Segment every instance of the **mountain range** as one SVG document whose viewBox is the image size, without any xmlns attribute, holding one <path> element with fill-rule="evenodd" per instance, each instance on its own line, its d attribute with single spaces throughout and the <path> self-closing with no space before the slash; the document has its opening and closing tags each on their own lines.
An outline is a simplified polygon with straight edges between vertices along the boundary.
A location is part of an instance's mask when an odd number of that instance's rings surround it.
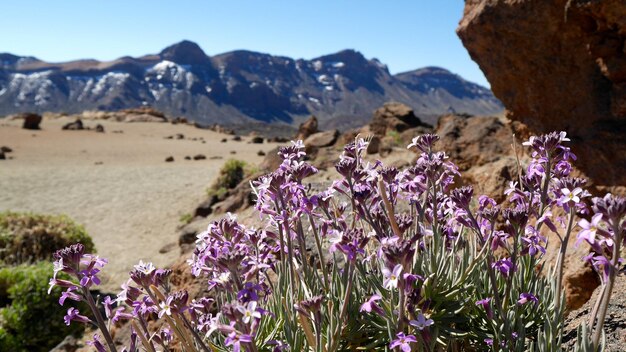
<svg viewBox="0 0 626 352">
<path fill-rule="evenodd" d="M 356 50 L 345 50 L 309 60 L 299 59 L 240 50 L 209 56 L 194 42 L 183 41 L 166 48 L 159 53 L 134 58 L 127 56 L 111 61 L 81 60 L 59 63 L 49 63 L 33 57 L 24 57 L 6 53 L 0 54 L 0 116 L 24 111 L 77 113 L 86 110 L 103 110 L 108 111 L 149 105 L 173 117 L 183 117 L 202 123 L 238 124 L 254 122 L 262 122 L 295 124 L 312 114 L 317 116 L 322 126 L 345 128 L 361 125 L 369 119 L 373 110 L 388 101 L 398 101 L 411 106 L 424 121 L 433 123 L 439 115 L 452 112 L 479 115 L 497 114 L 504 108 L 490 90 L 439 67 L 428 67 L 393 75 L 383 63 L 376 59 L 368 59 Z"/>
</svg>

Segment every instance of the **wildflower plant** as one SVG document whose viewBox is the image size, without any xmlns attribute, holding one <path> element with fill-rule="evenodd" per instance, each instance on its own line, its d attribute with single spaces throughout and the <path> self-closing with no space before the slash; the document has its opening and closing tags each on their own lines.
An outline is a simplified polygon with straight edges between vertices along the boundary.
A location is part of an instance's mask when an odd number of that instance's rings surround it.
<svg viewBox="0 0 626 352">
<path fill-rule="evenodd" d="M 99 305 L 104 306 L 104 317 L 88 290 L 99 283 L 98 274 L 107 261 L 84 253 L 80 244 L 56 252 L 55 273 L 62 271 L 74 276 L 75 281 L 51 280 L 51 286 L 65 287 L 65 299 L 86 301 L 93 311 L 90 316 L 71 308 L 66 314 L 66 323 L 94 323 L 102 333 L 91 342 L 97 351 L 117 351 L 109 327 L 120 321 L 129 321 L 132 329 L 130 345 L 123 350 L 170 350 L 174 344 L 187 351 L 328 351 L 351 350 L 407 351 L 472 350 L 497 351 L 560 351 L 563 325 L 564 297 L 561 287 L 564 257 L 578 218 L 591 215 L 585 201 L 590 195 L 584 188 L 585 180 L 570 177 L 574 155 L 566 145 L 566 133 L 549 133 L 524 143 L 531 151 L 531 160 L 506 191 L 507 200 L 503 205 L 484 195 L 476 196 L 472 187 L 454 187 L 459 171 L 443 152 L 433 148 L 439 137 L 429 134 L 416 137 L 408 147 L 420 153 L 416 163 L 404 171 L 362 158 L 368 143 L 363 138 L 346 145 L 335 167 L 339 177 L 327 188 L 313 191 L 306 179 L 319 171 L 305 160 L 304 146 L 300 140 L 278 150 L 283 162 L 278 169 L 251 183 L 257 199 L 255 209 L 266 223 L 259 229 L 246 227 L 231 215 L 213 223 L 197 237 L 196 248 L 189 262 L 193 275 L 207 278 L 207 297 L 190 298 L 186 291 L 172 291 L 168 284 L 169 270 L 156 269 L 152 264 L 139 262 L 116 298 L 106 296 Z M 624 237 L 625 199 L 609 195 L 594 199 L 591 220 L 580 220 L 578 238 L 590 244 L 594 253 L 587 258 L 603 275 L 603 294 L 579 339 L 579 349 L 598 349 L 608 303 L 620 260 L 619 249 Z M 560 242 L 556 264 L 543 261 L 547 245 L 546 231 L 552 231 Z M 157 319 L 161 325 L 148 324 Z"/>
</svg>

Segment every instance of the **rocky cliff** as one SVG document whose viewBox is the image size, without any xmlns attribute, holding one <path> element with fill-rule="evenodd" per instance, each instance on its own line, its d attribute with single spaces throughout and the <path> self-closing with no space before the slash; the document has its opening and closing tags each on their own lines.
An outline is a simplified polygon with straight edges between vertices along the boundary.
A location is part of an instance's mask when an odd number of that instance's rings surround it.
<svg viewBox="0 0 626 352">
<path fill-rule="evenodd" d="M 504 104 L 510 118 L 524 122 L 534 132 L 545 132 L 553 130 L 565 130 L 572 136 L 574 151 L 581 159 L 578 163 L 597 186 L 626 186 L 626 92 L 626 3 L 622 0 L 600 0 L 596 1 L 576 0 L 537 1 L 523 0 L 467 0 L 457 32 L 473 59 L 477 62 L 491 84 L 493 92 Z"/>
</svg>

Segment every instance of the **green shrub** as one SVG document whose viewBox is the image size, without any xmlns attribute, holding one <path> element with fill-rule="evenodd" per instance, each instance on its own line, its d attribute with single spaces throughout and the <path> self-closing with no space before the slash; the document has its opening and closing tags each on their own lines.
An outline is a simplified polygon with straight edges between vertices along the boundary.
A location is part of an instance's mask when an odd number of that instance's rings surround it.
<svg viewBox="0 0 626 352">
<path fill-rule="evenodd" d="M 40 262 L 33 265 L 22 265 L 14 267 L 7 267 L 0 269 L 0 351 L 47 351 L 63 340 L 66 335 L 80 333 L 83 329 L 82 324 L 73 324 L 68 327 L 64 324 L 63 317 L 68 309 L 59 309 L 58 300 L 61 294 L 61 288 L 56 286 L 48 296 L 48 283 L 52 276 L 52 264 L 47 262 Z M 75 302 L 67 300 L 65 305 L 69 308 Z M 80 311 L 85 311 L 86 307 L 78 307 Z"/>
<path fill-rule="evenodd" d="M 15 265 L 51 259 L 52 255 L 56 250 L 77 242 L 82 243 L 87 251 L 94 250 L 94 245 L 90 237 L 86 232 L 83 226 L 77 224 L 65 215 L 41 215 L 29 213 L 3 212 L 0 215 L 0 265 Z"/>
<path fill-rule="evenodd" d="M 216 197 L 217 201 L 223 200 L 228 196 L 229 190 L 234 188 L 243 181 L 245 177 L 256 171 L 256 169 L 249 167 L 246 162 L 234 159 L 229 159 L 220 170 L 217 180 L 207 190 L 207 195 L 210 197 Z"/>
<path fill-rule="evenodd" d="M 245 172 L 246 164 L 244 161 L 233 159 L 228 159 L 222 168 L 216 184 L 218 188 L 223 187 L 227 189 L 231 189 L 235 187 L 243 180 L 245 176 Z"/>
<path fill-rule="evenodd" d="M 189 213 L 184 213 L 186 214 L 181 215 L 179 219 L 180 222 L 184 224 L 187 224 L 191 222 L 192 219 L 193 221 L 193 215 Z"/>
</svg>

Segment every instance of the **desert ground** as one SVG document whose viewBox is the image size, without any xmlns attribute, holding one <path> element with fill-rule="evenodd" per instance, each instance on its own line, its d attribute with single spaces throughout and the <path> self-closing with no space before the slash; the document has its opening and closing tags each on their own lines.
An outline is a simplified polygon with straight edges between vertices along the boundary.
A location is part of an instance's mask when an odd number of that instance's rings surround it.
<svg viewBox="0 0 626 352">
<path fill-rule="evenodd" d="M 0 210 L 29 211 L 46 214 L 66 214 L 84 226 L 93 239 L 99 255 L 109 259 L 109 265 L 104 269 L 102 290 L 117 291 L 121 283 L 127 279 L 127 273 L 138 260 L 151 261 L 158 266 L 168 265 L 179 256 L 176 233 L 182 215 L 192 212 L 226 160 L 236 158 L 255 165 L 263 158 L 256 153 L 260 150 L 267 152 L 276 146 L 272 144 L 250 144 L 245 136 L 241 142 L 233 141 L 232 137 L 186 125 L 163 123 L 129 123 L 106 121 L 85 121 L 85 125 L 93 128 L 98 122 L 104 126 L 106 133 L 98 133 L 92 130 L 66 131 L 60 128 L 71 119 L 44 119 L 39 131 L 21 129 L 21 121 L 0 120 L 0 146 L 8 146 L 14 150 L 8 155 L 13 159 L 0 161 Z M 204 153 L 206 160 L 184 160 L 185 156 L 192 156 Z M 179 133 L 184 135 L 184 139 L 165 139 Z M 164 162 L 167 156 L 174 156 L 175 162 Z M 228 142 L 222 143 L 222 138 L 228 138 Z"/>
</svg>

